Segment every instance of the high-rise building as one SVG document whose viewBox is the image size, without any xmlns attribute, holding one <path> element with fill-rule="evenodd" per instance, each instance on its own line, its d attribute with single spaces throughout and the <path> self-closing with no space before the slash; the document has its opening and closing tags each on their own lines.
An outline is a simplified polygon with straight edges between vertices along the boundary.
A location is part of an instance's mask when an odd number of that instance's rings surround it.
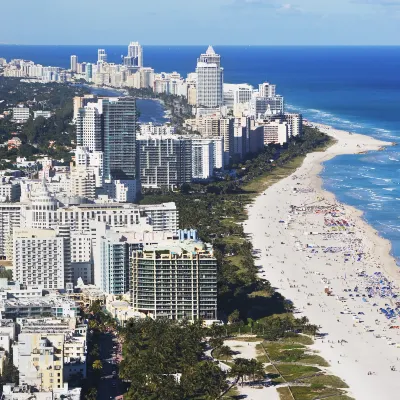
<svg viewBox="0 0 400 400">
<path fill-rule="evenodd" d="M 92 151 L 102 151 L 103 146 L 102 131 L 102 113 L 101 102 L 96 103 L 89 103 L 84 107 L 78 109 L 76 121 L 76 125 L 77 145 L 85 147 Z"/>
<path fill-rule="evenodd" d="M 71 195 L 88 199 L 95 199 L 96 195 L 96 177 L 94 171 L 84 166 L 75 165 L 77 166 L 71 166 L 71 179 Z"/>
<path fill-rule="evenodd" d="M 67 239 L 58 234 L 57 231 L 51 229 L 15 228 L 13 238 L 14 255 L 13 264 L 15 279 L 22 284 L 30 286 L 35 285 L 39 285 L 46 289 L 63 289 L 65 270 L 69 268 L 66 258 L 65 248 Z"/>
<path fill-rule="evenodd" d="M 96 62 L 100 63 L 104 63 L 107 62 L 107 55 L 105 49 L 98 49 L 98 61 Z"/>
<path fill-rule="evenodd" d="M 209 46 L 205 54 L 201 54 L 201 55 L 197 62 L 196 72 L 197 74 L 197 108 L 217 108 L 223 106 L 223 68 L 221 68 L 220 55 L 216 54 L 212 46 Z"/>
<path fill-rule="evenodd" d="M 175 189 L 185 183 L 190 183 L 192 176 L 192 154 L 191 139 L 187 137 L 183 137 L 170 134 L 162 135 L 140 134 L 137 141 L 138 145 L 138 157 L 140 161 L 140 174 L 141 186 L 144 188 L 158 188 Z"/>
<path fill-rule="evenodd" d="M 193 138 L 192 143 L 192 178 L 202 180 L 209 179 L 213 175 L 214 165 L 214 158 L 215 154 L 214 147 L 214 141 L 210 138 L 203 138 Z"/>
<path fill-rule="evenodd" d="M 90 83 L 93 77 L 93 65 L 91 63 L 87 63 L 89 64 L 86 64 L 85 72 L 86 76 L 86 80 Z"/>
<path fill-rule="evenodd" d="M 283 122 L 279 120 L 271 121 L 266 119 L 262 124 L 264 128 L 264 145 L 273 144 L 278 144 L 283 145 L 288 141 L 289 135 L 289 128 L 287 122 Z"/>
<path fill-rule="evenodd" d="M 293 137 L 298 136 L 302 134 L 302 114 L 290 113 L 285 113 L 283 116 L 283 120 L 287 122 L 289 127 L 290 132 L 289 133 L 289 137 Z"/>
<path fill-rule="evenodd" d="M 127 58 L 130 60 L 131 64 L 130 66 L 142 68 L 140 67 L 143 67 L 143 50 L 141 45 L 137 42 L 131 42 L 128 47 L 128 54 Z"/>
<path fill-rule="evenodd" d="M 103 120 L 103 141 L 104 163 L 104 174 L 106 179 L 123 180 L 135 180 L 138 178 L 136 150 L 136 136 L 137 126 L 136 103 L 135 99 L 130 97 L 112 98 L 99 100 L 102 104 Z"/>
<path fill-rule="evenodd" d="M 73 119 L 76 120 L 78 116 L 79 109 L 85 107 L 88 103 L 97 101 L 97 97 L 93 95 L 84 95 L 83 97 L 79 97 L 79 96 L 74 97 L 73 102 L 74 110 Z"/>
<path fill-rule="evenodd" d="M 282 96 L 277 95 L 273 97 L 267 97 L 253 96 L 251 103 L 251 114 L 256 118 L 263 118 L 264 114 L 271 115 L 283 115 L 284 111 L 284 100 Z"/>
<path fill-rule="evenodd" d="M 217 262 L 211 246 L 202 242 L 182 241 L 172 241 L 167 243 L 161 243 L 157 245 L 145 245 L 142 250 L 133 250 L 132 255 L 132 267 L 131 300 L 132 306 L 137 310 L 144 313 L 153 318 L 167 318 L 176 320 L 185 319 L 193 320 L 201 318 L 207 320 L 217 320 Z"/>
<path fill-rule="evenodd" d="M 276 85 L 270 84 L 269 82 L 265 82 L 261 84 L 259 84 L 259 96 L 267 98 L 276 96 Z"/>
<path fill-rule="evenodd" d="M 78 57 L 76 55 L 72 55 L 71 58 L 71 66 L 70 68 L 72 72 L 76 73 L 77 71 Z"/>
</svg>

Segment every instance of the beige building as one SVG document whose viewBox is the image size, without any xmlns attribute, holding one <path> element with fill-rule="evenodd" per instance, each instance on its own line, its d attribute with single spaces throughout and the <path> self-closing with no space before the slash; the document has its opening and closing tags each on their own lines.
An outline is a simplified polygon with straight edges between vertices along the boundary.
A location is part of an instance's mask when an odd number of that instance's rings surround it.
<svg viewBox="0 0 400 400">
<path fill-rule="evenodd" d="M 64 334 L 45 335 L 40 333 L 21 333 L 18 337 L 18 343 L 13 346 L 13 363 L 18 368 L 20 384 L 25 384 L 33 386 L 40 390 L 53 390 L 64 386 L 63 370 Z"/>
<path fill-rule="evenodd" d="M 96 193 L 96 174 L 92 170 L 87 168 L 84 166 L 71 166 L 71 192 L 72 196 L 77 196 L 89 199 L 95 199 Z"/>
</svg>

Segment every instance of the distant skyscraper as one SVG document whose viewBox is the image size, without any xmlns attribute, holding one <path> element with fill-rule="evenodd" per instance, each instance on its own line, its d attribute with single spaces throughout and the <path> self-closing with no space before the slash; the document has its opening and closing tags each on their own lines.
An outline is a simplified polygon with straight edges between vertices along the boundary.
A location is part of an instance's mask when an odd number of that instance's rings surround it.
<svg viewBox="0 0 400 400">
<path fill-rule="evenodd" d="M 138 42 L 131 42 L 128 47 L 128 58 L 132 60 L 132 64 L 131 66 L 139 67 L 143 67 L 143 50 L 141 46 Z"/>
<path fill-rule="evenodd" d="M 266 98 L 273 97 L 277 96 L 276 95 L 276 85 L 270 84 L 269 82 L 265 82 L 261 84 L 259 84 L 259 96 Z"/>
<path fill-rule="evenodd" d="M 107 62 L 107 55 L 105 50 L 103 49 L 98 49 L 98 63 Z"/>
<path fill-rule="evenodd" d="M 76 55 L 72 55 L 71 58 L 71 71 L 76 73 L 77 71 L 77 69 L 78 59 Z"/>
<path fill-rule="evenodd" d="M 104 174 L 106 179 L 123 180 L 134 180 L 137 178 L 136 141 L 136 132 L 137 128 L 136 117 L 136 102 L 134 98 L 126 97 L 122 98 L 113 98 L 101 100 L 102 104 L 103 119 Z"/>
<path fill-rule="evenodd" d="M 221 68 L 220 59 L 220 55 L 216 54 L 212 46 L 209 46 L 205 54 L 202 54 L 198 60 L 196 69 L 197 77 L 197 107 L 202 108 L 216 108 L 223 105 L 223 68 Z"/>
<path fill-rule="evenodd" d="M 91 63 L 87 63 L 89 64 L 86 64 L 86 79 L 87 81 L 91 81 L 93 77 L 93 67 Z"/>
</svg>

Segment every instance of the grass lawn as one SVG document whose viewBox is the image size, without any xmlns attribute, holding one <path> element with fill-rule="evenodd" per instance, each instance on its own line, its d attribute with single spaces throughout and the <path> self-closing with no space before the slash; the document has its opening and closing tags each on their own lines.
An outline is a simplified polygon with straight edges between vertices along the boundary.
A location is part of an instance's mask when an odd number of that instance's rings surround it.
<svg viewBox="0 0 400 400">
<path fill-rule="evenodd" d="M 338 395 L 338 396 L 342 395 L 342 391 L 335 389 L 328 388 L 316 389 L 312 389 L 311 387 L 307 387 L 291 386 L 290 388 L 294 396 L 295 400 L 315 400 L 316 398 L 328 396 L 333 395 Z M 350 398 L 343 397 L 345 398 L 342 400 L 350 400 Z M 330 400 L 333 398 L 329 397 Z"/>
<path fill-rule="evenodd" d="M 283 378 L 281 376 L 278 370 L 272 365 L 268 365 L 265 369 L 265 371 L 268 376 L 271 380 L 274 385 L 277 385 L 285 382 Z"/>
<path fill-rule="evenodd" d="M 279 372 L 287 381 L 291 381 L 296 380 L 302 377 L 308 376 L 322 371 L 319 368 L 311 366 L 302 365 L 288 364 L 277 364 L 276 367 Z"/>
<path fill-rule="evenodd" d="M 299 343 L 305 345 L 310 345 L 314 344 L 314 340 L 310 337 L 305 335 L 297 335 L 293 337 L 282 338 L 284 339 L 280 340 L 286 343 Z"/>
<path fill-rule="evenodd" d="M 331 375 L 320 375 L 322 376 L 317 376 L 310 378 L 305 379 L 304 382 L 307 383 L 321 385 L 328 386 L 336 388 L 348 388 L 348 385 L 342 380 L 338 377 Z"/>
<path fill-rule="evenodd" d="M 318 355 L 311 353 L 307 353 L 307 348 L 300 344 L 293 343 L 293 344 L 281 342 L 264 342 L 263 344 L 271 360 L 276 361 L 288 363 L 289 362 L 295 362 L 307 364 L 313 364 L 321 366 L 330 366 L 323 358 Z"/>
<path fill-rule="evenodd" d="M 246 342 L 262 342 L 262 338 L 254 336 L 247 336 L 249 337 L 243 336 L 237 336 L 239 337 L 234 336 L 228 340 L 232 340 Z"/>
<path fill-rule="evenodd" d="M 253 195 L 257 195 L 259 193 L 263 191 L 273 184 L 284 178 L 288 176 L 292 173 L 299 167 L 300 167 L 305 157 L 303 156 L 299 156 L 288 162 L 283 167 L 277 167 L 271 171 L 267 172 L 263 175 L 254 179 L 242 188 Z"/>
<path fill-rule="evenodd" d="M 282 388 L 277 388 L 277 391 L 280 397 L 280 400 L 293 400 L 293 398 L 288 388 L 284 387 L 280 387 Z"/>
<path fill-rule="evenodd" d="M 231 235 L 223 237 L 222 240 L 224 243 L 229 244 L 242 244 L 245 240 L 244 238 L 240 236 L 235 234 L 231 234 Z"/>
<path fill-rule="evenodd" d="M 316 365 L 324 367 L 329 367 L 329 364 L 325 359 L 318 355 L 312 354 L 305 354 L 305 357 L 300 360 L 301 363 L 308 364 Z"/>
</svg>

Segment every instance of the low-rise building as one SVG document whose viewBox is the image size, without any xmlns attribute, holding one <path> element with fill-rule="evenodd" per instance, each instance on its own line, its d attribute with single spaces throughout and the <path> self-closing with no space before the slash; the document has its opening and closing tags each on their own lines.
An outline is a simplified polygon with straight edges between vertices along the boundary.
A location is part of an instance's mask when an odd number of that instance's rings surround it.
<svg viewBox="0 0 400 400">
<path fill-rule="evenodd" d="M 3 385 L 3 392 L 0 400 L 33 400 L 31 399 L 40 400 L 61 400 L 65 399 L 72 400 L 80 400 L 81 396 L 81 388 L 68 389 L 68 384 L 64 383 L 64 387 L 60 388 L 56 388 L 51 391 L 38 391 L 36 387 L 25 385 L 15 386 L 15 384 L 9 384 Z"/>
<path fill-rule="evenodd" d="M 64 387 L 64 378 L 63 374 L 64 364 L 63 360 L 64 340 L 64 334 L 59 334 L 45 335 L 38 333 L 22 333 L 18 335 L 18 342 L 13 347 L 13 362 L 19 371 L 19 380 L 20 384 L 33 386 L 39 390 L 51 391 L 51 390 Z"/>
<path fill-rule="evenodd" d="M 50 118 L 51 116 L 51 111 L 47 111 L 37 110 L 39 111 L 34 111 L 34 119 L 39 118 L 37 117 L 42 117 L 46 119 Z"/>
<path fill-rule="evenodd" d="M 0 307 L 1 317 L 6 319 L 27 318 L 37 318 L 45 316 L 53 316 L 61 318 L 64 317 L 76 317 L 79 312 L 79 308 L 75 301 L 69 299 L 65 296 L 59 295 L 47 295 L 49 296 L 35 297 L 27 299 L 19 299 L 11 298 L 0 301 Z"/>
<path fill-rule="evenodd" d="M 17 108 L 13 108 L 13 118 L 12 116 L 13 121 L 18 122 L 25 122 L 29 119 L 30 115 L 30 109 L 26 107 L 15 107 Z"/>
</svg>

